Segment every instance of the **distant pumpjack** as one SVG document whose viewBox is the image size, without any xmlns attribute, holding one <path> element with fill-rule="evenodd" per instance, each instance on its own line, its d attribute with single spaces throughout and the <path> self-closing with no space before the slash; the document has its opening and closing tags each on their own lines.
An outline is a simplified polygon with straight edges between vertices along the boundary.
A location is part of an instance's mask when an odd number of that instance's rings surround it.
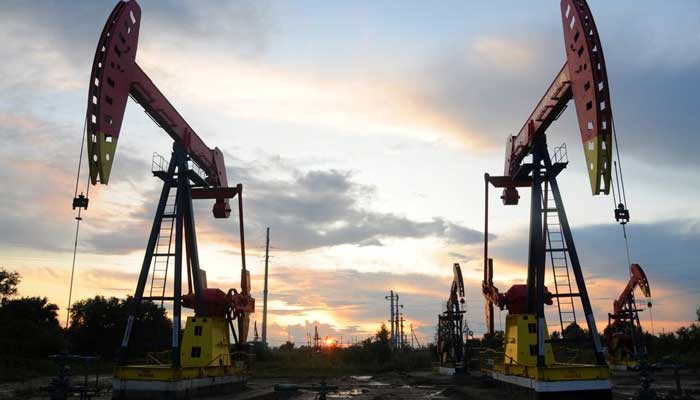
<svg viewBox="0 0 700 400">
<path fill-rule="evenodd" d="M 320 352 L 321 348 L 322 338 L 319 336 L 317 324 L 314 327 L 314 337 L 313 335 L 314 351 L 316 352 Z"/>
<path fill-rule="evenodd" d="M 639 312 L 644 310 L 638 308 L 635 299 L 635 289 L 639 288 L 645 298 L 649 299 L 651 295 L 650 285 L 644 272 L 639 264 L 630 264 L 630 278 L 625 288 L 613 304 L 613 313 L 608 313 L 608 325 L 604 331 L 604 335 L 608 352 L 608 361 L 611 365 L 628 366 L 633 367 L 639 365 L 639 356 L 647 352 L 643 337 L 642 329 L 639 317 Z M 647 306 L 651 309 L 652 303 L 647 301 Z"/>
<path fill-rule="evenodd" d="M 460 373 L 464 373 L 464 345 L 463 322 L 466 311 L 464 307 L 465 301 L 465 289 L 460 265 L 457 263 L 453 263 L 453 278 L 448 299 L 445 304 L 445 310 L 438 317 L 438 332 L 437 349 L 440 365 L 441 372 L 449 374 Z"/>
</svg>

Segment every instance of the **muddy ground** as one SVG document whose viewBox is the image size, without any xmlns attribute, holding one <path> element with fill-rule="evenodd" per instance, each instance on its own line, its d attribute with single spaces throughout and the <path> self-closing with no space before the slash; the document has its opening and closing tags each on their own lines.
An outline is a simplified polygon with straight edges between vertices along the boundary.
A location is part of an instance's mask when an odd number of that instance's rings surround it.
<svg viewBox="0 0 700 400">
<path fill-rule="evenodd" d="M 458 399 L 501 400 L 523 397 L 521 393 L 516 392 L 478 374 L 473 374 L 465 378 L 451 378 L 428 372 L 406 374 L 390 373 L 374 377 L 354 376 L 329 379 L 327 383 L 338 387 L 338 391 L 327 396 L 328 399 L 379 400 Z M 685 397 L 675 396 L 676 386 L 672 371 L 657 371 L 652 386 L 658 393 L 660 399 L 700 399 L 700 372 L 685 370 L 680 375 L 682 388 Z M 615 371 L 613 380 L 614 386 L 614 400 L 634 399 L 640 387 L 640 378 L 638 372 L 628 371 Z M 319 384 L 319 380 L 306 382 L 268 379 L 262 380 L 253 379 L 250 383 L 248 392 L 241 395 L 248 399 L 282 399 L 286 397 L 272 391 L 272 387 L 277 383 Z M 314 400 L 317 392 L 306 390 L 300 390 L 293 399 L 304 400 Z M 220 396 L 209 399 L 214 400 L 233 399 L 229 396 Z"/>
<path fill-rule="evenodd" d="M 462 399 L 501 400 L 516 398 L 515 394 L 508 388 L 475 374 L 462 378 L 447 377 L 430 372 L 398 373 L 393 372 L 374 376 L 348 376 L 328 379 L 326 383 L 338 388 L 327 395 L 328 399 L 374 400 Z M 316 389 L 321 381 L 320 377 L 304 379 L 274 378 L 261 378 L 251 377 L 247 387 L 243 392 L 205 398 L 209 400 L 274 400 L 278 399 L 315 400 L 318 390 L 309 390 L 312 386 Z M 677 396 L 673 370 L 663 370 L 654 372 L 655 381 L 651 384 L 661 399 L 700 399 L 700 370 L 684 370 L 679 374 L 684 397 Z M 47 389 L 50 378 L 40 378 L 24 383 L 0 384 L 0 399 L 48 399 Z M 614 400 L 633 399 L 640 387 L 640 378 L 638 372 L 628 371 L 614 371 Z M 101 375 L 98 381 L 103 390 L 92 399 L 110 399 L 111 395 L 109 391 L 110 379 L 109 375 Z M 295 384 L 301 387 L 296 392 L 282 392 L 274 390 L 275 384 Z"/>
</svg>

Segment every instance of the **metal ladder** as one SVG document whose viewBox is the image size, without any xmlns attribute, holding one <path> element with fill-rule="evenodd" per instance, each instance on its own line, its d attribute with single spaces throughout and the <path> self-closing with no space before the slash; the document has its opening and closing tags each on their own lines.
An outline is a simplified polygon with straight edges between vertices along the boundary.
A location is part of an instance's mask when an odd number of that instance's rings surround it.
<svg viewBox="0 0 700 400">
<path fill-rule="evenodd" d="M 172 244 L 173 233 L 176 216 L 176 206 L 177 188 L 172 188 L 169 193 L 162 219 L 158 236 L 154 250 L 152 261 L 152 271 L 150 293 L 150 297 L 160 297 L 160 305 L 163 306 L 170 262 L 175 256 Z"/>
<path fill-rule="evenodd" d="M 547 181 L 545 184 L 545 195 L 543 199 L 543 207 L 545 211 L 544 225 L 546 240 L 546 251 L 549 255 L 552 268 L 554 287 L 554 296 L 556 299 L 562 335 L 567 326 L 572 323 L 576 323 L 576 314 L 575 310 L 574 297 L 579 297 L 578 293 L 572 292 L 571 277 L 569 269 L 569 264 L 567 255 L 568 251 L 561 228 L 559 217 L 559 212 L 549 184 Z"/>
</svg>

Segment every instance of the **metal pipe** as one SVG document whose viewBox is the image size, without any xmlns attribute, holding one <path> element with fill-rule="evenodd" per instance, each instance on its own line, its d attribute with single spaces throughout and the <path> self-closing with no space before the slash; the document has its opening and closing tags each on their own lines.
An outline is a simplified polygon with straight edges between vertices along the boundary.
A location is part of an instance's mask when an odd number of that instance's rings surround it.
<svg viewBox="0 0 700 400">
<path fill-rule="evenodd" d="M 245 249 L 244 228 L 243 212 L 242 195 L 242 184 L 239 183 L 237 186 L 238 192 L 238 198 L 239 220 L 240 244 L 241 248 L 242 268 L 242 280 L 241 284 L 243 293 L 248 294 L 250 289 L 245 275 L 246 267 Z"/>
</svg>

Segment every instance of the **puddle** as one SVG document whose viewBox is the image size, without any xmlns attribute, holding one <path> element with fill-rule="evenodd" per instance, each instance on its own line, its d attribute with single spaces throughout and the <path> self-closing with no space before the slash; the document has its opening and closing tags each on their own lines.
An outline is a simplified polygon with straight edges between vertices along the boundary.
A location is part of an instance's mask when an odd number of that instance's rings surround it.
<svg viewBox="0 0 700 400">
<path fill-rule="evenodd" d="M 432 393 L 431 393 L 426 396 L 426 398 L 435 399 L 446 399 L 448 398 L 444 395 L 445 389 L 442 389 L 436 392 Z"/>
<path fill-rule="evenodd" d="M 358 375 L 356 376 L 350 376 L 351 379 L 359 381 L 368 381 L 372 379 L 373 377 L 374 376 L 366 375 Z"/>
<path fill-rule="evenodd" d="M 352 388 L 354 389 L 346 390 L 341 390 L 334 393 L 330 394 L 327 395 L 328 398 L 350 398 L 366 393 L 367 391 L 366 389 Z"/>
</svg>

